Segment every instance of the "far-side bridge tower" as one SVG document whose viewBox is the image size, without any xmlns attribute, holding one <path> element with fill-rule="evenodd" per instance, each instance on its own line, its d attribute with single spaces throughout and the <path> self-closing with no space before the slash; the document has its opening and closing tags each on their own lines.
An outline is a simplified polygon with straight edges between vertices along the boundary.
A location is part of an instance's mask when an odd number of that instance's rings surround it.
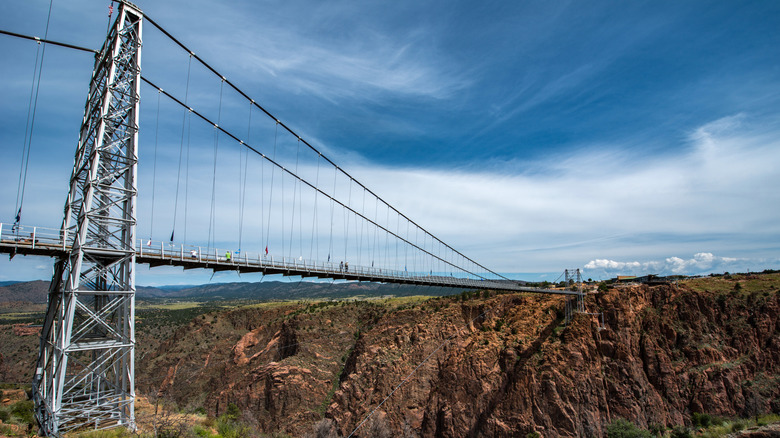
<svg viewBox="0 0 780 438">
<path fill-rule="evenodd" d="M 143 14 L 137 7 L 123 0 L 119 5 L 117 17 L 95 62 L 73 167 L 61 230 L 63 247 L 71 249 L 56 261 L 41 338 L 39 356 L 33 382 L 33 392 L 36 414 L 42 434 L 58 436 L 72 429 L 84 427 L 100 429 L 122 425 L 134 430 L 134 361 L 135 251 L 133 246 L 136 226 L 137 164 L 141 44 Z"/>
</svg>

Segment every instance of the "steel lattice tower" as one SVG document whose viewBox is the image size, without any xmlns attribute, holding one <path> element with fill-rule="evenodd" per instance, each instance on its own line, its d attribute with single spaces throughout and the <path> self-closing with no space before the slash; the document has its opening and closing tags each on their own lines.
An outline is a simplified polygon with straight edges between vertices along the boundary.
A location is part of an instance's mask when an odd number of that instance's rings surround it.
<svg viewBox="0 0 780 438">
<path fill-rule="evenodd" d="M 122 1 L 119 6 L 117 18 L 96 58 L 74 163 L 61 231 L 64 245 L 71 248 L 67 256 L 56 261 L 41 338 L 39 355 L 33 383 L 33 392 L 36 414 L 42 434 L 58 436 L 72 429 L 85 427 L 99 429 L 122 426 L 134 429 L 134 369 L 135 259 L 134 242 L 136 219 L 138 126 L 142 21 L 144 15 L 135 5 Z"/>
</svg>

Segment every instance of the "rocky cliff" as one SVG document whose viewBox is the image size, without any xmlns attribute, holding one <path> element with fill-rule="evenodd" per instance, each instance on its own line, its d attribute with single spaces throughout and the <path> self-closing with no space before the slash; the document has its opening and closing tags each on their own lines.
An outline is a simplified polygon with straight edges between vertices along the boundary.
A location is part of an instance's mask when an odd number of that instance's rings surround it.
<svg viewBox="0 0 780 438">
<path fill-rule="evenodd" d="M 625 286 L 589 295 L 586 300 L 587 314 L 578 314 L 567 327 L 562 322 L 562 298 L 511 294 L 440 298 L 398 307 L 375 303 L 240 309 L 194 321 L 161 349 L 155 357 L 139 364 L 139 387 L 174 400 L 181 406 L 202 407 L 217 415 L 234 402 L 262 432 L 284 431 L 297 437 L 318 428 L 332 434 L 360 436 L 523 436 L 534 431 L 544 436 L 603 436 L 609 422 L 621 416 L 641 426 L 685 424 L 695 411 L 730 417 L 780 410 L 780 278 L 772 275 L 727 279 L 701 279 L 679 285 Z"/>
</svg>

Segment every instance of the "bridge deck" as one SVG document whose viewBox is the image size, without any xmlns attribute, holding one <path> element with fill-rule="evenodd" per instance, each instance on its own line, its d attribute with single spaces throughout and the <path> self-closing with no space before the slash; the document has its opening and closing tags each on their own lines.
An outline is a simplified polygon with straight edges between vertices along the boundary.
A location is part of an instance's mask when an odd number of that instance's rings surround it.
<svg viewBox="0 0 780 438">
<path fill-rule="evenodd" d="M 168 244 L 164 242 L 143 242 L 139 240 L 135 246 L 136 263 L 157 266 L 180 266 L 186 269 L 210 269 L 214 271 L 232 270 L 241 273 L 259 272 L 267 275 L 280 274 L 286 276 L 299 276 L 303 278 L 326 278 L 353 281 L 364 281 L 472 289 L 485 289 L 520 292 L 569 295 L 578 295 L 577 291 L 543 289 L 524 286 L 518 282 L 503 280 L 483 280 L 440 275 L 426 275 L 418 273 L 362 266 L 351 266 L 346 269 L 333 262 L 321 262 L 285 257 L 280 258 L 266 255 L 235 254 L 227 257 L 228 252 L 211 248 L 204 251 L 201 247 Z M 70 251 L 70 247 L 62 241 L 59 231 L 37 227 L 21 227 L 11 233 L 11 227 L 7 224 L 0 223 L 0 253 L 14 255 L 29 255 L 53 257 L 63 257 Z"/>
</svg>

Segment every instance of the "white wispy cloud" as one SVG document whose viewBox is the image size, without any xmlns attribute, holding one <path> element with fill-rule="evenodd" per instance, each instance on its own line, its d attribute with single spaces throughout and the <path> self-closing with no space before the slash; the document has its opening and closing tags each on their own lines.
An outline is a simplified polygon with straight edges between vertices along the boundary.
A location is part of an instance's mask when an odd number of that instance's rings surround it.
<svg viewBox="0 0 780 438">
<path fill-rule="evenodd" d="M 474 250 L 475 258 L 504 271 L 552 270 L 557 266 L 580 265 L 588 260 L 638 256 L 653 258 L 676 252 L 706 254 L 710 251 L 738 254 L 753 251 L 756 256 L 766 257 L 776 250 L 780 227 L 776 220 L 779 212 L 780 196 L 774 188 L 780 185 L 780 174 L 773 163 L 780 162 L 780 142 L 775 135 L 753 126 L 748 117 L 742 114 L 714 121 L 694 129 L 680 153 L 652 158 L 615 149 L 601 151 L 585 150 L 564 160 L 551 158 L 528 164 L 535 172 L 482 172 L 478 170 L 453 172 L 424 169 L 362 168 L 356 169 L 379 194 L 388 193 L 389 199 L 403 211 L 413 212 L 421 224 L 459 246 Z M 669 260 L 678 270 L 697 265 Z M 700 263 L 707 258 L 703 255 L 695 259 Z"/>
<path fill-rule="evenodd" d="M 589 277 L 602 278 L 612 277 L 618 275 L 644 275 L 648 274 L 665 275 L 705 275 L 711 273 L 756 271 L 771 268 L 777 268 L 780 258 L 758 259 L 749 259 L 717 256 L 711 253 L 695 253 L 692 258 L 686 259 L 674 256 L 668 257 L 663 260 L 654 260 L 642 262 L 636 261 L 618 261 L 606 259 L 598 259 L 590 261 L 584 265 L 584 274 Z"/>
<path fill-rule="evenodd" d="M 215 65 L 234 65 L 244 80 L 257 82 L 256 76 L 263 76 L 262 82 L 271 83 L 283 93 L 314 96 L 334 102 L 344 100 L 375 100 L 378 94 L 390 94 L 398 96 L 443 99 L 468 85 L 470 80 L 452 68 L 446 52 L 435 46 L 434 27 L 416 24 L 394 27 L 381 27 L 366 14 L 367 5 L 337 2 L 326 6 L 310 5 L 306 7 L 320 9 L 320 13 L 310 13 L 308 22 L 298 22 L 290 19 L 299 15 L 292 9 L 302 5 L 278 5 L 271 14 L 245 14 L 245 6 L 237 5 L 223 8 L 219 18 L 212 19 L 232 32 L 194 36 L 193 46 L 197 46 Z M 333 31 L 342 25 L 345 29 L 341 32 Z M 328 28 L 327 32 L 315 31 Z"/>
</svg>

